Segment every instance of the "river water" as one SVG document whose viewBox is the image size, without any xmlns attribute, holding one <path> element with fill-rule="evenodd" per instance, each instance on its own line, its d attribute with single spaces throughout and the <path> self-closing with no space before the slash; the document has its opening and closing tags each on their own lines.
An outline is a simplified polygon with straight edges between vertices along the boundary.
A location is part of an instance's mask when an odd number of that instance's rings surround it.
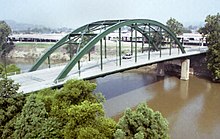
<svg viewBox="0 0 220 139">
<path fill-rule="evenodd" d="M 96 92 L 102 92 L 107 99 L 105 106 L 107 116 L 113 117 L 116 119 L 120 118 L 122 112 L 128 107 L 135 108 L 138 104 L 142 102 L 146 102 L 150 108 L 156 111 L 160 111 L 165 118 L 169 121 L 170 134 L 171 138 L 176 139 L 219 139 L 220 137 L 220 85 L 216 83 L 212 83 L 204 79 L 199 78 L 195 76 L 190 76 L 190 79 L 187 81 L 183 81 L 176 77 L 172 76 L 167 76 L 163 78 L 157 76 L 153 73 L 146 72 L 146 67 L 138 69 L 127 71 L 128 72 L 119 73 L 96 79 L 97 87 Z"/>
<path fill-rule="evenodd" d="M 104 106 L 106 111 L 106 115 L 113 118 L 117 120 L 122 114 L 125 109 L 129 107 L 134 108 L 140 103 L 143 102 L 147 103 L 149 107 L 156 111 L 160 111 L 165 118 L 169 121 L 170 135 L 172 139 L 219 139 L 220 137 L 220 85 L 195 76 L 190 76 L 190 80 L 186 81 L 179 80 L 179 78 L 174 76 L 157 77 L 154 72 L 149 72 L 149 67 L 144 67 L 132 70 L 107 76 L 90 81 L 97 83 L 97 88 L 94 92 L 102 92 L 107 100 Z M 26 61 L 28 60 L 19 61 L 7 60 L 8 64 L 12 63 L 18 65 L 22 70 L 27 71 L 30 67 L 34 61 Z M 47 64 L 44 64 L 44 68 L 48 66 Z"/>
</svg>

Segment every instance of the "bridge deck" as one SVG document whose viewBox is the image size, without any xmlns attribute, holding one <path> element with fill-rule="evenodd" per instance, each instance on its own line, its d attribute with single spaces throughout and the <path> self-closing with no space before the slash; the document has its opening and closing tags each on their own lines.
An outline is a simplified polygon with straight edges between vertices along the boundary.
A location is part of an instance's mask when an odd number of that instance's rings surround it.
<svg viewBox="0 0 220 139">
<path fill-rule="evenodd" d="M 100 62 L 95 61 L 83 62 L 81 64 L 81 71 L 79 76 L 78 66 L 74 67 L 65 79 L 65 80 L 55 83 L 54 82 L 55 79 L 65 66 L 62 66 L 39 70 L 32 72 L 25 73 L 16 75 L 10 76 L 11 79 L 15 80 L 15 82 L 20 84 L 21 86 L 19 91 L 23 91 L 23 93 L 29 93 L 33 91 L 37 91 L 42 89 L 44 88 L 55 87 L 64 84 L 67 80 L 75 78 L 76 79 L 87 79 L 94 78 L 122 71 L 129 69 L 140 67 L 142 66 L 169 60 L 195 55 L 199 54 L 204 53 L 207 51 L 207 47 L 203 46 L 204 47 L 198 47 L 194 46 L 194 47 L 185 48 L 186 52 L 187 53 L 183 54 L 182 55 L 180 51 L 179 53 L 177 48 L 172 48 L 172 53 L 173 54 L 169 55 L 169 49 L 165 49 L 161 51 L 163 55 L 160 57 L 160 52 L 151 52 L 151 56 L 149 61 L 148 58 L 148 53 L 139 53 L 137 58 L 137 62 L 135 64 L 135 60 L 134 58 L 128 59 L 122 59 L 122 63 L 121 66 L 116 66 L 116 63 L 119 64 L 119 62 L 116 62 L 116 58 L 112 58 L 106 59 L 103 60 L 103 70 L 101 70 L 100 66 Z"/>
</svg>

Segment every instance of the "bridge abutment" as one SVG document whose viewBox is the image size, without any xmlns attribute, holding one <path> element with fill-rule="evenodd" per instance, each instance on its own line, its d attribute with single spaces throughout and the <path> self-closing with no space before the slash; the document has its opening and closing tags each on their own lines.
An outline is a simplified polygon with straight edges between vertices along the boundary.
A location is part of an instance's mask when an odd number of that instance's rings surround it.
<svg viewBox="0 0 220 139">
<path fill-rule="evenodd" d="M 165 76 L 164 67 L 164 62 L 160 62 L 162 63 L 157 63 L 157 76 L 163 76 L 161 77 Z"/>
<path fill-rule="evenodd" d="M 179 79 L 184 80 L 188 80 L 189 78 L 190 63 L 190 59 L 186 59 L 182 61 L 181 64 L 181 78 Z"/>
</svg>

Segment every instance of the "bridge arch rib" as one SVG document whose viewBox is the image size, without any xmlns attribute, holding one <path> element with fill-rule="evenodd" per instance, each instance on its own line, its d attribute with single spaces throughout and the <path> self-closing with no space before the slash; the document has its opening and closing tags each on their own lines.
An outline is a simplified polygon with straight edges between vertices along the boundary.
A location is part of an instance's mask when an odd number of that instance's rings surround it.
<svg viewBox="0 0 220 139">
<path fill-rule="evenodd" d="M 185 52 L 182 46 L 176 37 L 175 34 L 164 25 L 156 21 L 145 19 L 137 19 L 135 20 L 128 20 L 117 23 L 106 29 L 106 30 L 95 37 L 84 46 L 82 50 L 80 50 L 78 54 L 72 59 L 71 60 L 62 71 L 58 76 L 56 79 L 57 80 L 61 79 L 66 77 L 67 75 L 71 70 L 83 56 L 89 52 L 95 44 L 110 33 L 124 26 L 129 26 L 135 24 L 142 23 L 159 26 L 160 27 L 164 29 L 174 40 L 180 48 L 182 52 L 182 53 L 186 53 Z"/>
<path fill-rule="evenodd" d="M 98 30 L 103 30 L 105 31 L 98 33 L 100 34 L 93 35 L 87 43 L 81 49 L 79 46 L 79 50 L 77 53 L 70 61 L 61 72 L 55 80 L 55 81 L 66 77 L 67 75 L 80 59 L 91 50 L 96 43 L 105 37 L 112 32 L 116 30 L 125 26 L 126 26 L 130 27 L 139 32 L 146 38 L 147 38 L 153 47 L 157 50 L 158 50 L 157 46 L 153 43 L 151 36 L 147 34 L 147 33 L 144 29 L 139 27 L 140 25 L 144 25 L 150 27 L 155 31 L 151 26 L 155 26 L 160 28 L 162 29 L 173 39 L 180 49 L 182 53 L 185 53 L 185 51 L 178 39 L 177 39 L 175 34 L 167 27 L 161 23 L 158 22 L 153 20 L 145 19 L 134 19 L 130 20 L 111 20 L 99 21 L 88 24 L 81 27 L 80 27 L 64 37 L 53 46 L 51 48 L 47 50 L 45 54 L 41 56 L 41 57 L 34 65 L 29 71 L 35 71 L 54 51 L 65 44 L 66 44 L 72 41 L 72 40 L 77 41 L 78 41 L 80 37 L 72 39 L 70 38 L 78 35 L 82 36 L 87 34 L 91 31 Z"/>
</svg>

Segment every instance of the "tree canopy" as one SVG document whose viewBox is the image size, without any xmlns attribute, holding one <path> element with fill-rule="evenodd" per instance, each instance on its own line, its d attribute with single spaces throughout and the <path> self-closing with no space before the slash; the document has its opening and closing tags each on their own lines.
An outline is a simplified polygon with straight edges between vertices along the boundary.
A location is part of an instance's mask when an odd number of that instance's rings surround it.
<svg viewBox="0 0 220 139">
<path fill-rule="evenodd" d="M 166 25 L 177 35 L 181 35 L 182 34 L 184 29 L 183 24 L 178 21 L 174 18 L 171 17 L 168 21 L 167 19 Z"/>
<path fill-rule="evenodd" d="M 57 118 L 57 120 L 61 125 L 62 133 L 60 136 L 67 139 L 76 138 L 91 138 L 98 139 L 113 138 L 113 134 L 115 130 L 116 124 L 112 119 L 104 117 L 104 111 L 102 103 L 104 100 L 102 95 L 98 94 L 93 94 L 93 92 L 96 87 L 96 85 L 87 81 L 77 80 L 70 80 L 65 83 L 63 88 L 59 90 L 55 90 L 47 89 L 42 91 L 37 94 L 37 98 L 43 101 L 46 109 L 50 117 Z"/>
<path fill-rule="evenodd" d="M 12 135 L 15 129 L 14 130 L 15 122 L 17 117 L 20 113 L 25 102 L 25 98 L 22 93 L 18 93 L 19 85 L 15 83 L 14 82 L 13 80 L 9 79 L 5 76 L 3 76 L 0 80 L 0 138 L 12 138 Z"/>
<path fill-rule="evenodd" d="M 48 113 L 47 113 L 43 102 L 39 100 L 37 100 L 35 95 L 31 94 L 27 99 L 27 101 L 23 108 L 21 113 L 16 120 L 15 125 L 15 130 L 14 135 L 13 133 L 14 138 L 20 139 L 39 138 L 58 138 L 56 139 L 60 138 L 59 134 L 60 136 L 61 129 L 59 128 L 60 124 L 58 121 L 53 118 L 48 117 Z"/>
<path fill-rule="evenodd" d="M 11 28 L 9 27 L 5 21 L 0 21 L 0 51 L 1 49 L 3 44 L 7 42 L 7 38 L 11 32 Z"/>
<path fill-rule="evenodd" d="M 0 63 L 0 76 L 1 74 L 12 73 L 13 72 L 20 73 L 20 68 L 19 68 L 14 64 L 4 65 Z"/>
<path fill-rule="evenodd" d="M 8 53 L 13 49 L 14 45 L 12 41 L 9 42 L 11 43 L 6 42 L 10 39 L 8 37 L 12 31 L 11 30 L 10 26 L 8 25 L 7 24 L 5 21 L 0 21 L 0 55 L 1 57 L 6 55 Z"/>
<path fill-rule="evenodd" d="M 110 139 L 114 138 L 119 139 L 133 138 L 137 139 L 152 138 L 168 138 L 168 123 L 159 112 L 155 112 L 144 104 L 139 105 L 136 111 L 127 110 L 117 125 L 113 119 L 105 117 L 104 109 L 103 107 L 104 97 L 100 94 L 94 94 L 93 92 L 96 87 L 95 84 L 88 81 L 78 80 L 70 80 L 65 83 L 63 89 L 45 89 L 38 92 L 26 96 L 17 94 L 18 86 L 11 80 L 7 80 L 7 78 L 3 78 L 0 82 L 0 94 L 0 138 L 15 138 L 19 139 L 40 138 L 55 138 L 76 139 Z"/>
<path fill-rule="evenodd" d="M 151 109 L 147 107 L 147 105 L 143 103 L 143 104 L 138 105 L 137 109 L 134 111 L 130 110 L 132 109 L 127 109 L 124 114 L 124 115 L 119 121 L 116 128 L 117 128 L 116 133 L 115 131 L 114 137 L 117 139 L 128 139 L 132 138 L 137 139 L 165 139 L 169 138 L 168 133 L 168 123 L 166 119 L 162 117 L 161 113 L 157 112 L 155 112 Z"/>
<path fill-rule="evenodd" d="M 208 15 L 205 20 L 205 26 L 199 29 L 199 32 L 205 36 L 206 38 L 207 43 L 208 47 L 207 58 L 208 65 L 208 69 L 212 72 L 214 82 L 215 81 L 220 81 L 220 15 L 218 12 L 217 15 Z"/>
</svg>

